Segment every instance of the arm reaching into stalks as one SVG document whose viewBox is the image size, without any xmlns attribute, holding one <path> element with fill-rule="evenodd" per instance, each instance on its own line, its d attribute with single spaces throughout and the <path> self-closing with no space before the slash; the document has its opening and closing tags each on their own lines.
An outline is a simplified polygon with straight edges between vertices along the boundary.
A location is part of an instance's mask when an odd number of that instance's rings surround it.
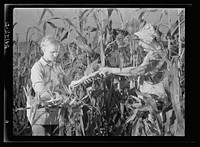
<svg viewBox="0 0 200 147">
<path fill-rule="evenodd" d="M 85 76 L 81 78 L 82 79 L 76 81 L 72 81 L 72 83 L 68 86 L 71 88 L 75 87 L 79 85 L 85 81 L 95 76 L 97 73 L 101 75 L 112 74 L 124 76 L 137 76 L 145 74 L 145 70 L 146 68 L 150 63 L 150 61 L 156 59 L 158 55 L 161 56 L 162 59 L 158 59 L 161 60 L 166 61 L 169 66 L 169 61 L 170 60 L 166 59 L 164 52 L 161 49 L 163 48 L 154 41 L 153 40 L 157 35 L 152 25 L 151 24 L 147 24 L 139 31 L 134 34 L 134 40 L 139 40 L 139 44 L 145 48 L 148 53 L 147 54 L 143 60 L 142 64 L 140 66 L 136 67 L 126 67 L 121 69 L 119 68 L 109 67 L 105 67 L 101 68 L 96 72 L 93 73 L 88 76 Z"/>
<path fill-rule="evenodd" d="M 126 67 L 121 69 L 119 68 L 105 67 L 101 69 L 100 70 L 100 74 L 106 75 L 107 74 L 112 74 L 124 76 L 135 76 L 139 75 L 144 74 L 145 70 L 145 66 L 146 68 L 145 64 L 144 66 L 138 67 Z"/>
<path fill-rule="evenodd" d="M 105 76 L 109 74 L 112 74 L 126 76 L 135 76 L 140 75 L 145 73 L 145 67 L 147 66 L 142 66 L 140 67 L 127 67 L 122 69 L 122 70 L 119 68 L 114 68 L 108 67 L 100 68 L 98 71 L 94 72 L 87 76 L 82 77 L 81 79 L 74 81 L 73 80 L 69 86 L 69 89 L 72 89 L 83 83 L 87 83 L 90 82 L 93 77 L 102 75 Z"/>
<path fill-rule="evenodd" d="M 112 74 L 124 76 L 137 76 L 145 74 L 145 70 L 150 61 L 150 60 L 155 59 L 157 54 L 159 54 L 155 51 L 149 51 L 147 55 L 145 57 L 142 64 L 140 66 L 136 67 L 127 67 L 120 69 L 121 68 L 109 67 L 105 67 L 101 68 L 97 71 L 87 76 L 85 76 L 80 79 L 76 81 L 72 81 L 70 85 L 69 86 L 70 89 L 79 85 L 83 83 L 84 82 L 91 81 L 88 79 L 90 79 L 98 74 L 101 75 L 106 76 L 108 74 Z"/>
</svg>

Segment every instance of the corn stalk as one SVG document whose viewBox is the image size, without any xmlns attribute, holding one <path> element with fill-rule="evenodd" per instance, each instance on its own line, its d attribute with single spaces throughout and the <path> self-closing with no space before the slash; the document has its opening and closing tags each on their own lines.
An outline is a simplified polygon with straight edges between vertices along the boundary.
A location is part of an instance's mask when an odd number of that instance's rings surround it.
<svg viewBox="0 0 200 147">
<path fill-rule="evenodd" d="M 69 95 L 67 102 L 62 105 L 64 110 L 63 119 L 60 126 L 65 128 L 61 134 L 62 135 L 67 135 L 71 136 L 73 135 L 80 136 L 113 135 L 121 136 L 154 135 L 161 136 L 165 133 L 162 130 L 162 118 L 158 112 L 157 103 L 151 95 L 142 91 L 143 89 L 139 92 L 135 90 L 131 81 L 136 81 L 132 78 L 136 78 L 145 74 L 145 69 L 149 60 L 154 59 L 151 53 L 153 51 L 164 56 L 163 54 L 152 47 L 150 52 L 144 60 L 144 66 L 138 66 L 137 59 L 133 62 L 133 49 L 137 50 L 138 46 L 137 45 L 138 40 L 131 40 L 130 46 L 130 61 L 134 67 L 114 68 L 111 70 L 115 73 L 104 77 L 99 76 L 101 71 L 97 69 L 97 71 L 93 68 L 97 65 L 99 58 L 94 58 L 89 65 L 87 60 L 87 67 L 84 73 L 85 76 L 76 81 L 72 81 L 70 85 L 74 87 L 64 91 L 64 93 Z M 97 27 L 96 29 L 99 34 L 97 34 L 97 44 L 93 45 L 101 46 L 99 48 L 102 68 L 105 66 L 105 53 L 108 48 L 109 50 L 110 45 L 115 43 L 116 40 L 105 43 L 106 37 L 104 38 L 104 32 L 109 21 L 107 22 L 103 22 L 103 10 L 99 9 L 94 9 L 97 11 L 93 13 L 96 17 L 94 17 Z M 181 115 L 180 114 L 180 104 L 178 100 L 178 93 L 179 93 L 177 77 L 176 64 L 172 64 L 172 68 L 171 73 L 174 79 L 170 88 L 173 106 L 177 120 L 173 126 L 176 131 L 174 135 L 182 134 L 181 129 L 184 130 L 184 123 Z M 50 21 L 55 19 L 62 20 L 72 26 L 75 31 L 78 35 L 77 35 L 82 42 L 77 41 L 77 45 L 81 48 L 89 51 L 93 47 L 89 48 L 87 42 L 89 41 L 83 35 L 84 33 L 80 30 L 78 30 L 78 23 L 76 26 L 67 18 L 54 17 L 44 21 L 40 20 L 40 24 L 45 23 L 50 25 L 53 28 L 59 28 Z M 68 71 L 72 71 L 78 67 L 76 63 L 69 62 Z M 77 22 L 84 17 L 84 14 L 89 15 L 85 11 L 81 13 L 80 17 L 77 16 Z M 108 21 L 110 18 L 112 11 L 117 9 L 108 9 Z M 169 120 L 172 114 L 171 112 L 167 117 L 168 127 L 171 125 Z M 139 30 L 134 22 L 133 25 L 134 33 Z M 142 19 L 146 11 L 143 11 L 138 18 Z M 152 94 L 157 88 L 152 89 L 148 88 Z M 153 124 L 154 132 L 150 131 L 152 123 Z M 143 80 L 143 88 L 147 82 Z M 101 15 L 100 20 L 97 16 L 97 13 Z M 142 78 L 137 82 L 141 85 Z M 146 116 L 145 112 L 150 112 L 150 114 Z M 121 20 L 124 20 L 124 12 Z M 89 54 L 83 54 L 83 58 Z M 158 87 L 163 83 L 158 83 Z M 32 35 L 28 38 L 31 40 Z M 34 55 L 38 54 L 37 50 Z M 119 12 L 117 11 L 119 16 L 121 17 Z M 89 53 L 92 57 L 93 53 Z M 104 49 L 104 44 L 107 47 Z M 32 47 L 30 44 L 30 51 Z M 154 117 L 155 121 L 151 118 Z M 45 32 L 42 29 L 41 32 Z M 78 53 L 77 49 L 75 53 Z M 168 128 L 164 129 L 168 131 Z M 83 41 L 86 40 L 86 43 Z M 39 34 L 40 31 L 37 32 Z M 147 122 L 151 121 L 151 123 Z"/>
<path fill-rule="evenodd" d="M 17 68 L 18 66 L 17 71 L 18 75 L 17 73 L 17 79 L 16 83 L 17 87 L 17 96 L 19 93 L 19 88 L 20 84 L 19 86 L 20 82 L 19 84 L 20 70 L 20 58 L 21 60 L 19 53 L 20 53 L 19 50 L 19 35 L 20 34 L 16 33 L 16 41 L 17 47 L 16 45 L 17 49 L 17 57 L 18 55 L 17 60 Z"/>
<path fill-rule="evenodd" d="M 169 36 L 167 37 L 168 45 L 169 59 L 171 59 L 171 41 Z M 171 26 L 171 22 L 170 13 L 168 10 L 167 14 L 168 12 L 167 18 L 168 16 L 168 27 L 170 30 Z"/>
<path fill-rule="evenodd" d="M 105 65 L 105 56 L 103 44 L 103 25 L 104 27 L 103 21 L 103 17 L 101 12 L 101 18 L 102 22 L 101 23 L 100 34 L 101 38 L 100 42 L 101 52 L 101 66 L 104 67 Z"/>
<path fill-rule="evenodd" d="M 178 40 L 179 46 L 178 45 L 179 49 L 179 52 L 178 53 L 180 58 L 182 49 L 181 45 L 182 47 L 181 34 L 181 26 L 180 19 L 181 15 L 180 17 L 181 11 L 182 10 L 178 9 L 178 32 L 179 36 Z M 179 69 L 180 67 L 180 62 L 179 64 Z"/>
</svg>

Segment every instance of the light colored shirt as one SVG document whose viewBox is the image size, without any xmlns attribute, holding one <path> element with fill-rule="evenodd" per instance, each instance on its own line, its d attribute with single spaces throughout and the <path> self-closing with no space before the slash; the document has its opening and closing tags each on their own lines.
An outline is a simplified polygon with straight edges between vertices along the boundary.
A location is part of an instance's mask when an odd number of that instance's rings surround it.
<svg viewBox="0 0 200 147">
<path fill-rule="evenodd" d="M 31 70 L 31 76 L 32 86 L 36 93 L 40 93 L 38 94 L 41 95 L 45 92 L 48 91 L 52 91 L 50 92 L 56 91 L 56 89 L 62 88 L 62 83 L 66 84 L 70 82 L 66 80 L 69 78 L 64 74 L 64 72 L 59 64 L 53 63 L 47 63 L 42 56 L 39 61 L 36 62 L 33 66 Z M 58 124 L 59 122 L 59 111 L 58 109 L 54 109 L 42 108 L 37 110 L 35 117 L 33 121 L 33 124 L 40 124 L 44 125 Z"/>
<path fill-rule="evenodd" d="M 36 93 L 38 92 L 41 96 L 45 91 L 53 91 L 58 87 L 60 87 L 63 81 L 63 78 L 64 72 L 59 64 L 53 63 L 47 63 L 42 56 L 39 61 L 34 64 L 31 70 L 31 76 L 32 86 Z"/>
</svg>

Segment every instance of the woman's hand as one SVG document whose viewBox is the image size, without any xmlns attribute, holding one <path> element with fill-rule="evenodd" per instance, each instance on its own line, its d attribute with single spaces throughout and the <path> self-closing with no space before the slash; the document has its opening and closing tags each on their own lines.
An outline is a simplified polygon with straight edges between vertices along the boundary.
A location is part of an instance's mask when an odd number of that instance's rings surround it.
<svg viewBox="0 0 200 147">
<path fill-rule="evenodd" d="M 105 76 L 111 73 L 112 73 L 112 69 L 108 67 L 102 67 L 104 68 L 100 68 L 99 71 L 100 71 L 99 74 Z"/>
</svg>

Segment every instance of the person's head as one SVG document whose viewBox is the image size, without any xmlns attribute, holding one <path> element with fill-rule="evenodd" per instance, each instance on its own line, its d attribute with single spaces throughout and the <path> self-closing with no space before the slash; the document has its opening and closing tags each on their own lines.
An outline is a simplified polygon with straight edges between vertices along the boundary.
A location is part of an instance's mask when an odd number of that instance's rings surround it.
<svg viewBox="0 0 200 147">
<path fill-rule="evenodd" d="M 45 60 L 49 61 L 53 62 L 51 61 L 55 61 L 59 53 L 60 49 L 60 42 L 53 37 L 54 36 L 48 35 L 46 36 L 42 39 L 42 40 L 40 45 L 43 52 L 43 57 L 44 55 Z"/>
</svg>

